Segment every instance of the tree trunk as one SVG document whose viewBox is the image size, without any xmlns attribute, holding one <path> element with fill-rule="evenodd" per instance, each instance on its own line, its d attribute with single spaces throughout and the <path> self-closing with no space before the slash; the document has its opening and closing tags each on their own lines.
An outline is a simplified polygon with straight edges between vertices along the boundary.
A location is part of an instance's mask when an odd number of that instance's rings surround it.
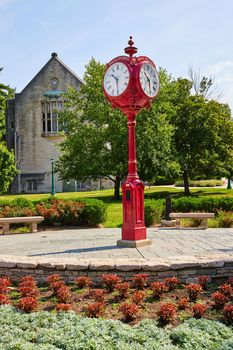
<svg viewBox="0 0 233 350">
<path fill-rule="evenodd" d="M 120 184 L 121 178 L 118 176 L 116 176 L 116 178 L 114 182 L 114 199 L 120 199 Z"/>
<path fill-rule="evenodd" d="M 187 170 L 184 170 L 183 174 L 184 186 L 184 192 L 185 196 L 186 196 L 190 195 L 189 183 L 188 172 Z"/>
</svg>

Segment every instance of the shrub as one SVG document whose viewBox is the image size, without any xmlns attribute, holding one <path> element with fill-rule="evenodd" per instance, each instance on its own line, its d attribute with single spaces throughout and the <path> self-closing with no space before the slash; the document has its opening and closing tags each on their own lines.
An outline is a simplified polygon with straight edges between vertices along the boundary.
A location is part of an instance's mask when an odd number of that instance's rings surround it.
<svg viewBox="0 0 233 350">
<path fill-rule="evenodd" d="M 140 289 L 140 290 L 144 289 L 144 288 L 146 285 L 148 277 L 148 274 L 138 274 L 134 275 L 134 276 L 132 280 L 133 285 L 136 289 Z"/>
<path fill-rule="evenodd" d="M 165 205 L 163 200 L 159 200 L 147 199 L 146 198 L 144 208 L 145 206 L 145 223 L 147 227 L 151 226 L 157 223 L 160 223 L 165 211 Z"/>
<path fill-rule="evenodd" d="M 224 284 L 219 287 L 219 291 L 227 297 L 230 298 L 232 294 L 233 290 L 232 286 L 229 284 Z"/>
<path fill-rule="evenodd" d="M 64 282 L 62 281 L 55 281 L 50 283 L 50 287 L 53 291 L 53 292 L 56 296 L 57 291 L 63 286 L 64 286 Z"/>
<path fill-rule="evenodd" d="M 169 291 L 173 290 L 178 286 L 179 282 L 178 278 L 174 276 L 175 277 L 167 278 L 165 280 L 165 284 L 167 287 Z"/>
<path fill-rule="evenodd" d="M 224 319 L 227 324 L 232 324 L 233 322 L 233 305 L 231 304 L 232 305 L 227 305 L 225 306 L 223 311 Z"/>
<path fill-rule="evenodd" d="M 133 303 L 124 303 L 120 305 L 119 309 L 122 313 L 124 318 L 126 321 L 130 321 L 134 319 L 137 315 L 139 310 L 137 305 Z"/>
<path fill-rule="evenodd" d="M 10 304 L 11 303 L 9 298 L 6 294 L 2 293 L 4 294 L 0 294 L 0 305 L 6 304 Z"/>
<path fill-rule="evenodd" d="M 151 282 L 150 288 L 152 291 L 153 292 L 153 296 L 155 299 L 159 299 L 164 291 L 167 291 L 167 288 L 164 282 L 153 282 L 152 284 Z"/>
<path fill-rule="evenodd" d="M 220 209 L 221 210 L 223 211 L 232 212 L 233 210 L 233 197 L 179 197 L 181 198 L 172 199 L 172 207 L 174 212 L 193 212 L 198 211 L 209 212 L 213 212 L 218 213 Z"/>
<path fill-rule="evenodd" d="M 81 201 L 85 204 L 82 212 L 81 219 L 81 223 L 87 224 L 90 226 L 96 226 L 99 224 L 103 223 L 106 219 L 106 210 L 107 206 L 106 205 L 103 201 L 95 199 L 85 199 L 85 201 Z"/>
<path fill-rule="evenodd" d="M 21 285 L 20 287 L 19 285 L 19 290 L 22 298 L 23 297 L 32 297 L 37 298 L 39 296 L 39 292 L 38 288 L 33 286 L 27 285 Z"/>
<path fill-rule="evenodd" d="M 233 212 L 231 211 L 224 211 L 220 210 L 217 214 L 217 218 L 216 216 L 215 220 L 217 223 L 217 227 L 220 227 L 229 228 L 233 227 Z"/>
<path fill-rule="evenodd" d="M 165 324 L 170 323 L 175 318 L 176 314 L 176 308 L 174 304 L 172 303 L 162 303 L 160 307 L 157 313 L 157 314 L 159 318 L 160 323 Z"/>
<path fill-rule="evenodd" d="M 189 182 L 189 186 L 192 187 L 211 187 L 220 186 L 224 185 L 224 181 L 220 180 L 216 180 L 214 179 L 212 180 L 190 180 Z M 184 185 L 183 181 L 176 181 L 175 186 L 178 187 L 184 187 Z"/>
<path fill-rule="evenodd" d="M 49 275 L 47 278 L 48 285 L 49 284 L 50 284 L 54 282 L 60 281 L 61 279 L 61 275 L 59 274 L 51 274 L 53 275 Z"/>
<path fill-rule="evenodd" d="M 178 309 L 181 310 L 185 310 L 187 308 L 188 304 L 188 298 L 184 297 L 183 297 L 179 299 L 178 302 Z"/>
<path fill-rule="evenodd" d="M 209 282 L 209 276 L 205 275 L 201 275 L 203 276 L 199 276 L 198 279 L 199 284 L 202 286 L 203 290 L 206 290 L 208 282 Z"/>
<path fill-rule="evenodd" d="M 202 291 L 202 286 L 200 284 L 196 284 L 192 283 L 190 284 L 185 286 L 186 289 L 188 293 L 190 300 L 195 301 L 199 295 Z"/>
<path fill-rule="evenodd" d="M 92 283 L 91 279 L 87 276 L 79 276 L 81 277 L 77 277 L 75 281 L 75 283 L 78 289 L 82 289 L 84 288 L 91 287 Z"/>
<path fill-rule="evenodd" d="M 103 314 L 105 305 L 104 304 L 103 302 L 94 302 L 96 303 L 89 304 L 85 309 L 85 313 L 87 316 L 88 317 L 93 318 L 97 318 L 101 316 Z"/>
<path fill-rule="evenodd" d="M 37 310 L 38 306 L 38 299 L 33 297 L 31 297 L 27 296 L 29 297 L 20 298 L 17 305 L 19 309 L 20 309 L 26 312 L 31 312 Z"/>
<path fill-rule="evenodd" d="M 124 283 L 120 283 L 115 286 L 115 290 L 116 289 L 118 293 L 120 298 L 124 299 L 127 298 L 129 292 L 130 284 L 127 282 L 122 282 Z"/>
<path fill-rule="evenodd" d="M 214 303 L 213 306 L 217 309 L 222 309 L 224 307 L 225 303 L 227 303 L 229 300 L 225 295 L 219 292 L 215 292 L 213 293 L 212 293 L 211 297 Z"/>
<path fill-rule="evenodd" d="M 105 291 L 102 289 L 94 289 L 96 290 L 91 290 L 89 294 L 91 298 L 92 297 L 95 301 L 101 302 L 104 302 L 105 296 Z"/>
<path fill-rule="evenodd" d="M 192 309 L 193 314 L 194 318 L 197 318 L 198 319 L 202 317 L 207 310 L 209 308 L 206 305 L 202 304 L 197 304 L 193 306 Z"/>
<path fill-rule="evenodd" d="M 68 286 L 64 285 L 63 285 L 57 290 L 56 291 L 56 296 L 60 304 L 61 303 L 69 303 L 71 299 L 71 295 L 70 288 Z"/>
<path fill-rule="evenodd" d="M 145 298 L 145 292 L 143 291 L 135 291 L 132 295 L 132 302 L 137 305 L 142 305 L 143 302 Z"/>
<path fill-rule="evenodd" d="M 2 277 L 1 279 L 0 277 L 0 294 L 4 294 L 9 292 L 10 288 L 9 290 L 9 285 L 10 287 L 11 283 L 10 279 L 6 277 Z"/>
<path fill-rule="evenodd" d="M 114 274 L 103 274 L 102 277 L 104 284 L 104 285 L 108 292 L 112 292 L 115 288 L 116 284 L 122 283 L 121 282 L 121 280 L 119 276 Z"/>
<path fill-rule="evenodd" d="M 61 312 L 67 312 L 72 310 L 72 304 L 58 303 L 56 306 L 56 311 Z"/>
</svg>

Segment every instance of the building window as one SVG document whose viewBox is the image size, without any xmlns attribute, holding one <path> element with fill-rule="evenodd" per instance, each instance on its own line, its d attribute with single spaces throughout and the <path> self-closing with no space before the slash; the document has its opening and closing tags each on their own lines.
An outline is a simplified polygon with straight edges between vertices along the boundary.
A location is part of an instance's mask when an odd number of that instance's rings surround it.
<svg viewBox="0 0 233 350">
<path fill-rule="evenodd" d="M 58 119 L 58 112 L 62 110 L 63 110 L 63 103 L 64 102 L 55 100 L 55 101 L 42 102 L 42 123 L 43 133 L 46 134 L 56 134 L 60 131 L 62 131 L 62 124 Z"/>
<path fill-rule="evenodd" d="M 27 191 L 36 191 L 37 189 L 37 180 L 27 180 Z"/>
</svg>

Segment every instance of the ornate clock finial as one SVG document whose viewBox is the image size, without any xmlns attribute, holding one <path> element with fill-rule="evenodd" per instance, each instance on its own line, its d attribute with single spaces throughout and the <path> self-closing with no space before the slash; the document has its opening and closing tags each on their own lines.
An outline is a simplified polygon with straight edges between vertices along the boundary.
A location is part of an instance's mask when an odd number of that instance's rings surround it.
<svg viewBox="0 0 233 350">
<path fill-rule="evenodd" d="M 130 40 L 128 42 L 129 46 L 124 49 L 125 53 L 129 55 L 131 57 L 135 54 L 136 54 L 138 49 L 132 45 L 134 45 L 133 39 L 132 41 L 132 36 L 130 36 Z"/>
</svg>

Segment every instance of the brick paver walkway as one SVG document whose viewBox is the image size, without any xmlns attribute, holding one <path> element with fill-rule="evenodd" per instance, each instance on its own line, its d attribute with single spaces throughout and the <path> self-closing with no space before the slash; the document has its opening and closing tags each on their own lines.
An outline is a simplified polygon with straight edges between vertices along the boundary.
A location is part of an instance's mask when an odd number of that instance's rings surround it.
<svg viewBox="0 0 233 350">
<path fill-rule="evenodd" d="M 182 230 L 159 228 L 149 228 L 147 231 L 148 238 L 152 239 L 152 245 L 139 248 L 120 248 L 116 245 L 116 241 L 121 238 L 121 229 L 116 228 L 112 229 L 70 229 L 55 231 L 42 231 L 37 233 L 2 235 L 0 237 L 0 255 L 11 255 L 37 257 L 63 258 L 96 259 L 119 259 L 150 260 L 156 258 L 168 258 L 174 256 L 199 256 L 215 254 L 226 254 L 233 255 L 233 229 L 220 229 L 194 230 L 190 229 Z"/>
</svg>

